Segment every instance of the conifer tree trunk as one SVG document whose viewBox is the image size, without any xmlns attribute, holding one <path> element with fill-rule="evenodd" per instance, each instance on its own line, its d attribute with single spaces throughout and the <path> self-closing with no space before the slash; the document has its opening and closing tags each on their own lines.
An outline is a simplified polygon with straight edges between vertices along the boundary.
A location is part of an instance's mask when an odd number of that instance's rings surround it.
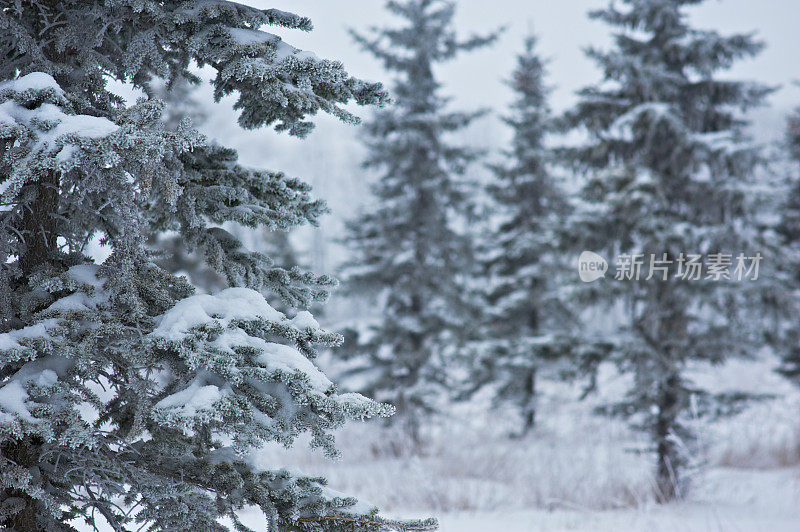
<svg viewBox="0 0 800 532">
<path fill-rule="evenodd" d="M 55 215 L 58 209 L 58 188 L 59 180 L 57 172 L 47 172 L 39 182 L 29 185 L 32 189 L 29 193 L 35 194 L 35 198 L 29 206 L 23 208 L 22 225 L 22 233 L 24 241 L 19 258 L 19 263 L 25 281 L 35 268 L 44 264 L 55 249 L 56 238 L 55 231 Z M 19 499 L 23 509 L 7 518 L 0 526 L 4 529 L 22 532 L 35 532 L 41 529 L 37 526 L 37 503 L 35 499 L 20 490 L 7 488 L 2 499 Z M 41 441 L 30 437 L 13 443 L 8 443 L 0 448 L 0 456 L 18 466 L 28 470 L 36 467 L 39 461 Z"/>
<path fill-rule="evenodd" d="M 58 212 L 59 194 L 59 173 L 48 169 L 39 177 L 38 181 L 27 185 L 28 191 L 23 191 L 22 198 L 26 193 L 33 194 L 33 201 L 28 205 L 23 207 L 21 230 L 23 240 L 19 257 L 19 266 L 23 274 L 23 282 L 27 281 L 31 273 L 51 259 L 56 247 L 56 216 Z M 41 530 L 37 523 L 37 501 L 29 495 L 19 490 L 6 489 L 7 496 L 21 499 L 24 505 L 23 509 L 8 518 L 1 526 L 6 529 L 22 532 L 35 532 Z M 37 467 L 41 453 L 42 441 L 38 438 L 29 437 L 15 443 L 4 445 L 0 451 L 4 457 L 19 466 L 28 470 Z M 59 55 L 50 46 L 42 50 L 56 57 Z M 58 8 L 58 2 L 52 2 L 54 8 Z M 36 311 L 41 309 L 30 309 Z"/>
<path fill-rule="evenodd" d="M 59 177 L 57 172 L 49 172 L 37 183 L 29 186 L 35 187 L 36 198 L 29 207 L 24 209 L 22 226 L 24 242 L 24 248 L 19 260 L 22 271 L 26 277 L 37 267 L 46 263 L 49 257 L 56 247 L 55 223 L 58 210 L 58 199 Z"/>
<path fill-rule="evenodd" d="M 655 439 L 657 446 L 656 495 L 658 502 L 663 503 L 669 502 L 675 499 L 677 495 L 678 477 L 678 454 L 672 436 L 674 432 L 678 407 L 678 392 L 677 388 L 679 380 L 676 374 L 670 374 L 660 385 L 657 407 L 658 411 L 655 427 Z"/>
<path fill-rule="evenodd" d="M 528 374 L 525 383 L 525 391 L 526 403 L 524 409 L 524 418 L 523 435 L 524 435 L 534 428 L 536 421 L 536 399 L 537 391 L 536 387 L 537 371 L 536 369 L 531 369 Z"/>
<path fill-rule="evenodd" d="M 23 210 L 22 225 L 22 233 L 24 241 L 19 259 L 19 264 L 25 279 L 38 267 L 49 261 L 56 246 L 55 215 L 58 211 L 58 193 L 59 177 L 57 172 L 47 172 L 39 182 L 28 186 L 34 188 L 35 200 Z M 29 495 L 19 490 L 7 489 L 3 499 L 13 498 L 21 500 L 23 508 L 0 524 L 5 529 L 23 532 L 35 532 L 41 529 L 37 526 L 37 501 Z M 26 438 L 15 443 L 4 445 L 0 450 L 2 457 L 25 469 L 35 468 L 39 461 L 41 441 L 31 438 Z"/>
<path fill-rule="evenodd" d="M 398 407 L 398 412 L 405 418 L 405 430 L 412 443 L 414 454 L 419 454 L 423 444 L 422 440 L 419 413 L 413 403 L 413 397 L 408 397 L 404 392 L 400 395 L 403 399 Z M 424 339 L 418 334 L 412 332 L 409 336 L 411 343 L 412 351 L 417 359 L 422 359 L 421 352 L 422 354 Z M 411 310 L 414 316 L 421 316 L 423 311 L 424 305 L 422 298 L 419 294 L 413 294 L 411 298 Z M 418 383 L 420 376 L 420 367 L 416 364 L 410 368 L 409 379 L 409 384 Z M 423 256 L 419 252 L 417 256 Z"/>
<path fill-rule="evenodd" d="M 56 250 L 55 216 L 58 212 L 59 176 L 57 171 L 47 170 L 40 175 L 38 180 L 28 186 L 33 189 L 34 198 L 28 209 L 24 208 L 21 230 L 24 241 L 19 258 L 19 264 L 26 279 L 36 267 L 45 263 L 52 252 Z M 41 53 L 56 64 L 72 52 L 60 50 L 51 42 L 42 47 Z M 59 12 L 59 1 L 42 2 L 44 13 Z M 45 32 L 47 28 L 40 30 Z"/>
<path fill-rule="evenodd" d="M 523 435 L 527 434 L 535 426 L 536 416 L 536 399 L 537 391 L 536 387 L 537 371 L 535 367 L 530 369 L 526 377 L 524 393 L 525 403 L 523 408 L 524 418 Z M 540 331 L 540 326 L 539 313 L 534 309 L 528 316 L 528 325 L 531 331 Z M 537 355 L 534 351 L 530 356 L 535 360 Z"/>
</svg>

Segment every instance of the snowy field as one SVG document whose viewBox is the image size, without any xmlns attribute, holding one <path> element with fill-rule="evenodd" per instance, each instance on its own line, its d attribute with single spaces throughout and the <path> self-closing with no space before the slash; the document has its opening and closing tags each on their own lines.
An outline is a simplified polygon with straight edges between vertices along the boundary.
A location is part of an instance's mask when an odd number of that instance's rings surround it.
<svg viewBox="0 0 800 532">
<path fill-rule="evenodd" d="M 505 532 L 608 531 L 693 532 L 707 531 L 730 532 L 743 531 L 796 532 L 800 526 L 800 467 L 769 470 L 747 470 L 716 468 L 707 473 L 707 479 L 703 481 L 689 501 L 662 506 L 649 503 L 638 507 L 609 510 L 594 510 L 582 508 L 548 510 L 544 509 L 507 511 L 469 511 L 436 513 L 442 532 L 501 531 Z M 257 529 L 264 520 L 254 512 L 248 515 L 247 523 Z M 431 513 L 407 511 L 394 513 L 399 516 L 425 516 Z"/>
<path fill-rule="evenodd" d="M 691 492 L 683 503 L 655 505 L 650 492 L 651 464 L 647 456 L 637 452 L 646 440 L 629 430 L 625 423 L 593 414 L 593 407 L 624 389 L 625 382 L 611 370 L 604 375 L 599 395 L 579 402 L 576 390 L 562 384 L 548 383 L 543 396 L 539 427 L 526 439 L 508 438 L 514 418 L 497 411 L 488 412 L 480 400 L 452 411 L 431 438 L 424 456 L 411 456 L 395 444 L 403 439 L 395 433 L 355 423 L 338 434 L 343 460 L 333 463 L 301 446 L 289 451 L 271 447 L 261 455 L 265 464 L 290 463 L 307 473 L 326 475 L 332 488 L 359 496 L 398 517 L 437 516 L 444 532 L 495 531 L 511 532 L 534 531 L 799 531 L 800 522 L 800 394 L 771 370 L 771 359 L 758 362 L 737 361 L 715 371 L 695 371 L 695 380 L 721 392 L 728 386 L 755 392 L 775 394 L 776 398 L 754 404 L 739 415 L 708 425 L 699 423 L 701 456 L 697 460 Z M 253 512 L 247 521 L 256 526 L 260 520 Z"/>
<path fill-rule="evenodd" d="M 590 532 L 611 531 L 688 532 L 712 531 L 719 532 L 755 531 L 774 532 L 797 532 L 800 524 L 800 513 L 797 509 L 800 472 L 799 467 L 769 471 L 717 469 L 709 473 L 709 479 L 693 500 L 677 504 L 662 506 L 648 504 L 637 508 L 595 511 L 584 509 L 537 510 L 498 512 L 449 512 L 437 514 L 442 532 L 532 532 L 581 531 Z M 253 514 L 247 523 L 257 526 L 261 521 Z"/>
</svg>

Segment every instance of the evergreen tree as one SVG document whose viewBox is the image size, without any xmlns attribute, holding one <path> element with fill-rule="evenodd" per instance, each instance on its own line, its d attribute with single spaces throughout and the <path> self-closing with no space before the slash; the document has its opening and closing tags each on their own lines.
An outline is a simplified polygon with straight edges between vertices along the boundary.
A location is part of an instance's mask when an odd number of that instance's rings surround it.
<svg viewBox="0 0 800 532">
<path fill-rule="evenodd" d="M 799 106 L 789 118 L 787 126 L 787 143 L 791 159 L 796 163 L 800 165 L 800 108 Z"/>
<path fill-rule="evenodd" d="M 791 189 L 781 211 L 781 221 L 778 227 L 778 231 L 783 238 L 784 244 L 791 247 L 800 244 L 800 107 L 788 117 L 784 146 L 790 165 Z M 798 276 L 797 280 L 800 281 L 800 271 L 795 272 Z"/>
<path fill-rule="evenodd" d="M 590 48 L 588 55 L 597 62 L 605 75 L 602 84 L 581 90 L 579 104 L 564 117 L 569 125 L 583 128 L 589 138 L 580 146 L 564 150 L 565 159 L 589 174 L 570 228 L 577 248 L 601 252 L 611 259 L 617 256 L 617 280 L 608 278 L 579 287 L 585 297 L 619 310 L 619 326 L 607 335 L 614 344 L 613 355 L 623 371 L 633 373 L 635 382 L 626 399 L 612 410 L 635 418 L 636 424 L 650 432 L 656 454 L 656 498 L 666 502 L 682 494 L 692 435 L 685 422 L 691 402 L 696 402 L 699 412 L 716 409 L 714 397 L 693 387 L 686 375 L 687 366 L 755 352 L 761 339 L 739 312 L 754 304 L 765 289 L 761 282 L 733 280 L 739 252 L 750 267 L 757 252 L 763 252 L 762 230 L 753 215 L 751 185 L 760 157 L 759 149 L 748 142 L 743 130 L 748 123 L 737 114 L 761 103 L 770 90 L 761 85 L 716 77 L 738 59 L 755 55 L 763 47 L 749 35 L 720 36 L 717 32 L 690 28 L 685 9 L 702 0 L 627 0 L 590 14 L 616 28 L 615 45 L 609 52 Z M 694 273 L 690 253 L 704 256 L 702 279 L 693 280 Z M 713 274 L 715 260 L 722 272 L 730 259 L 730 280 Z M 636 256 L 644 253 L 641 280 L 635 280 Z M 654 277 L 646 279 L 652 264 Z"/>
<path fill-rule="evenodd" d="M 301 261 L 290 239 L 291 230 L 270 230 L 262 228 L 252 229 L 238 225 L 231 228 L 231 232 L 244 243 L 247 249 L 255 250 L 269 257 L 277 265 L 289 272 L 296 275 L 302 275 L 307 264 Z M 291 305 L 285 303 L 282 298 L 273 293 L 264 293 L 268 301 L 274 308 L 285 312 L 291 309 Z M 324 302 L 320 301 L 314 304 L 310 308 L 317 317 L 324 311 Z M 327 207 L 323 212 L 328 213 Z M 206 267 L 204 271 L 210 271 Z"/>
<path fill-rule="evenodd" d="M 391 408 L 355 394 L 341 394 L 313 363 L 316 345 L 338 345 L 339 336 L 322 330 L 306 310 L 289 317 L 271 307 L 259 291 L 274 290 L 293 306 L 302 307 L 324 297 L 332 279 L 274 267 L 268 257 L 242 248 L 239 241 L 218 226 L 227 222 L 281 230 L 316 219 L 322 206 L 310 198 L 307 185 L 283 174 L 242 168 L 233 151 L 208 144 L 185 123 L 168 130 L 160 119 L 163 103 L 145 99 L 129 107 L 107 87 L 107 77 L 131 82 L 149 94 L 153 78 L 186 78 L 191 61 L 216 69 L 215 97 L 236 93 L 242 127 L 270 126 L 301 136 L 311 131 L 307 116 L 323 110 L 351 123 L 357 119 L 339 106 L 346 103 L 379 104 L 386 100 L 382 87 L 350 77 L 339 62 L 319 59 L 258 28 L 265 25 L 310 31 L 310 20 L 277 10 L 262 10 L 223 0 L 193 1 L 110 0 L 103 2 L 22 0 L 0 6 L 0 265 L 0 527 L 17 531 L 76 530 L 71 523 L 83 521 L 96 529 L 100 515 L 116 530 L 225 530 L 216 520 L 225 515 L 244 531 L 235 513 L 247 504 L 261 507 L 272 530 L 385 530 L 395 525 L 325 487 L 324 479 L 305 477 L 285 469 L 265 470 L 248 458 L 252 450 L 271 440 L 288 446 L 304 431 L 330 456 L 336 453 L 331 431 L 349 419 L 390 414 Z M 194 295 L 188 282 L 155 265 L 145 243 L 152 234 L 173 230 L 206 255 L 231 286 L 213 295 Z M 84 253 L 91 236 L 101 235 L 112 255 L 97 265 Z M 417 522 L 419 529 L 432 528 L 433 522 Z"/>
<path fill-rule="evenodd" d="M 790 115 L 787 121 L 787 126 L 785 147 L 792 165 L 792 184 L 786 202 L 782 205 L 781 220 L 778 228 L 787 256 L 784 262 L 788 266 L 790 279 L 788 284 L 796 288 L 800 282 L 800 107 Z M 790 318 L 784 338 L 788 344 L 785 348 L 781 366 L 779 372 L 800 385 L 800 332 L 794 322 Z M 786 316 L 793 316 L 796 312 L 792 312 Z"/>
<path fill-rule="evenodd" d="M 353 35 L 358 43 L 396 74 L 393 93 L 394 106 L 380 111 L 366 126 L 369 154 L 364 166 L 381 170 L 381 177 L 372 190 L 377 200 L 374 206 L 349 225 L 349 241 L 356 256 L 347 281 L 352 290 L 380 295 L 381 321 L 356 351 L 363 353 L 353 373 L 365 373 L 363 392 L 374 398 L 392 403 L 412 440 L 418 445 L 421 417 L 435 409 L 435 399 L 446 383 L 447 363 L 457 341 L 470 326 L 463 276 L 471 269 L 471 238 L 457 223 L 467 210 L 464 170 L 480 155 L 476 150 L 452 144 L 447 137 L 469 125 L 481 112 L 453 112 L 444 110 L 448 99 L 440 95 L 440 85 L 433 72 L 436 65 L 453 59 L 459 52 L 477 49 L 494 41 L 497 34 L 458 39 L 452 27 L 455 3 L 436 0 L 387 1 L 387 10 L 404 20 L 402 27 L 378 29 L 370 36 Z"/>
<path fill-rule="evenodd" d="M 497 402 L 512 402 L 519 407 L 522 418 L 522 435 L 534 427 L 536 416 L 537 379 L 542 371 L 555 369 L 568 348 L 563 326 L 571 320 L 556 291 L 565 268 L 556 244 L 558 231 L 566 213 L 567 203 L 548 167 L 553 156 L 545 145 L 545 135 L 553 130 L 553 122 L 547 100 L 544 64 L 535 51 L 536 38 L 528 36 L 509 84 L 515 95 L 508 117 L 503 120 L 514 131 L 510 150 L 506 151 L 507 164 L 493 166 L 494 180 L 488 188 L 495 203 L 491 208 L 499 213 L 500 221 L 489 233 L 483 267 L 490 281 L 487 296 L 488 317 L 484 337 L 477 346 L 477 359 L 470 361 L 469 394 L 488 384 L 495 385 Z"/>
</svg>

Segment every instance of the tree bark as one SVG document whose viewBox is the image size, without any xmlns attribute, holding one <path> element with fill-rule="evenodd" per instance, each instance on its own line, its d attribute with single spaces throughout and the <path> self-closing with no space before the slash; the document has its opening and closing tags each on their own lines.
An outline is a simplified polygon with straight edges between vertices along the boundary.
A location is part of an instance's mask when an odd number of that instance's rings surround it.
<svg viewBox="0 0 800 532">
<path fill-rule="evenodd" d="M 523 435 L 526 434 L 535 427 L 536 419 L 536 401 L 537 391 L 536 387 L 537 371 L 536 369 L 531 369 L 526 377 L 525 384 L 525 394 L 526 402 L 523 411 L 524 418 Z"/>
<path fill-rule="evenodd" d="M 56 215 L 58 211 L 59 187 L 59 176 L 57 172 L 48 172 L 36 183 L 30 185 L 35 195 L 32 202 L 24 207 L 20 231 L 23 238 L 19 259 L 19 264 L 24 276 L 28 278 L 36 269 L 46 265 L 51 260 L 56 249 Z M 35 499 L 21 490 L 7 489 L 2 492 L 2 500 L 17 499 L 22 500 L 22 508 L 16 513 L 6 518 L 0 525 L 3 530 L 12 530 L 20 532 L 36 532 L 42 529 L 37 525 L 37 516 L 40 510 L 39 505 Z M 42 442 L 36 438 L 28 437 L 23 439 L 7 443 L 0 448 L 0 454 L 19 466 L 28 469 L 38 466 Z"/>
<path fill-rule="evenodd" d="M 56 249 L 56 216 L 58 212 L 59 176 L 57 172 L 51 171 L 41 178 L 39 182 L 30 186 L 35 188 L 35 200 L 24 209 L 21 230 L 24 240 L 19 260 L 21 268 L 25 276 L 29 275 L 37 268 L 47 263 Z"/>
<path fill-rule="evenodd" d="M 672 501 L 677 497 L 679 480 L 679 462 L 678 451 L 672 438 L 676 425 L 678 405 L 678 378 L 674 374 L 667 377 L 660 385 L 658 401 L 658 412 L 655 427 L 655 438 L 657 446 L 656 497 L 658 503 L 666 503 Z"/>
</svg>

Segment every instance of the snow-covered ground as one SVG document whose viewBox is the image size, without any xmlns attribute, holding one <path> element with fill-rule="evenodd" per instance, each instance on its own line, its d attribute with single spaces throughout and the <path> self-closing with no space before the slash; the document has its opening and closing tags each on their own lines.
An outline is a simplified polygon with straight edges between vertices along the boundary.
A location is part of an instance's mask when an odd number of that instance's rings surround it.
<svg viewBox="0 0 800 532">
<path fill-rule="evenodd" d="M 731 387 L 776 395 L 775 399 L 756 403 L 737 416 L 712 423 L 697 422 L 701 450 L 688 497 L 678 504 L 656 505 L 651 496 L 652 463 L 648 455 L 634 452 L 645 444 L 646 438 L 631 431 L 624 422 L 595 415 L 593 407 L 623 391 L 626 380 L 609 370 L 603 373 L 599 395 L 579 402 L 577 387 L 544 381 L 538 429 L 523 439 L 508 438 L 514 427 L 514 416 L 505 410 L 488 410 L 484 398 L 451 409 L 429 433 L 430 442 L 422 456 L 413 456 L 403 445 L 404 437 L 377 422 L 353 423 L 338 433 L 342 459 L 332 462 L 300 441 L 294 448 L 268 447 L 259 456 L 265 467 L 293 466 L 308 474 L 327 476 L 331 487 L 376 505 L 393 517 L 438 517 L 443 532 L 530 532 L 535 531 L 614 532 L 800 532 L 800 392 L 772 371 L 775 361 L 766 356 L 759 361 L 735 361 L 723 367 L 695 371 L 695 380 L 719 392 Z M 263 515 L 254 510 L 242 513 L 246 524 L 263 531 Z"/>
<path fill-rule="evenodd" d="M 668 505 L 647 504 L 640 507 L 596 511 L 578 508 L 550 510 L 540 509 L 509 511 L 449 512 L 437 513 L 442 532 L 551 532 L 562 531 L 585 532 L 624 531 L 639 532 L 797 532 L 800 528 L 800 467 L 764 471 L 752 470 L 714 469 L 707 474 L 707 478 L 689 501 Z M 253 512 L 247 522 L 257 526 L 262 520 Z M 425 512 L 394 512 L 406 516 L 426 515 Z"/>
<path fill-rule="evenodd" d="M 772 371 L 775 361 L 766 356 L 759 361 L 735 361 L 723 367 L 697 369 L 695 379 L 716 392 L 732 388 L 777 395 L 775 399 L 756 403 L 737 416 L 710 423 L 697 420 L 700 451 L 687 500 L 671 505 L 654 504 L 651 494 L 652 465 L 650 455 L 634 452 L 645 445 L 646 438 L 631 431 L 624 422 L 595 415 L 593 407 L 623 391 L 627 382 L 609 369 L 602 378 L 600 395 L 579 402 L 577 387 L 544 382 L 538 429 L 523 439 L 508 438 L 514 427 L 514 416 L 505 411 L 489 410 L 481 400 L 452 409 L 430 433 L 430 443 L 422 456 L 414 456 L 404 450 L 402 436 L 375 423 L 353 424 L 338 435 L 343 460 L 332 462 L 300 445 L 290 451 L 272 447 L 261 454 L 265 465 L 291 464 L 305 472 L 327 476 L 331 487 L 370 502 L 399 517 L 437 516 L 444 532 L 516 531 L 800 531 L 800 392 Z"/>
<path fill-rule="evenodd" d="M 724 469 L 712 469 L 689 501 L 664 506 L 648 504 L 636 508 L 596 511 L 577 509 L 548 511 L 542 510 L 511 512 L 489 512 L 445 514 L 440 517 L 441 530 L 445 532 L 465 532 L 498 530 L 501 525 L 504 532 L 563 531 L 602 531 L 693 532 L 708 531 L 731 532 L 739 531 L 796 532 L 800 529 L 800 467 L 765 471 Z"/>
<path fill-rule="evenodd" d="M 608 510 L 595 510 L 578 508 L 549 510 L 541 509 L 505 511 L 436 512 L 442 532 L 554 532 L 558 531 L 591 532 L 613 531 L 650 532 L 797 532 L 800 528 L 800 467 L 771 470 L 740 470 L 719 468 L 708 472 L 707 478 L 688 501 L 667 505 L 646 504 L 639 507 Z M 246 523 L 256 527 L 264 521 L 255 511 L 247 515 Z M 431 513 L 416 511 L 392 512 L 398 516 L 425 516 Z"/>
</svg>

